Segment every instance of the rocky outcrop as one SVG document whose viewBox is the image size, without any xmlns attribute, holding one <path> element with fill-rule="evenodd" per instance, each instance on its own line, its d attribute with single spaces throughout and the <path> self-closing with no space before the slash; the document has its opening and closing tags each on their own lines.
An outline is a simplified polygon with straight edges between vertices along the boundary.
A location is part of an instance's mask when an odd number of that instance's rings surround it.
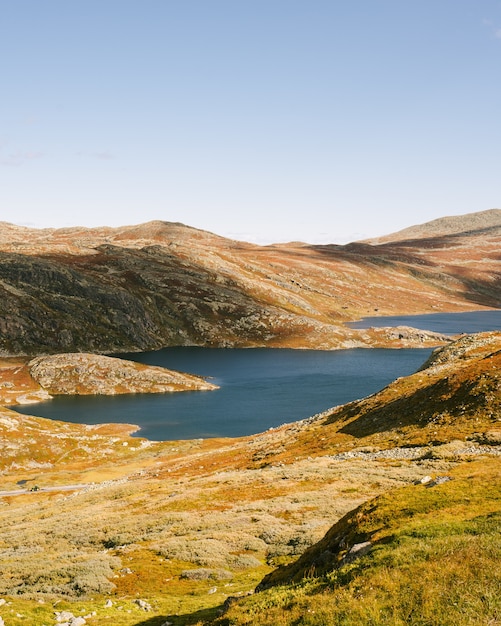
<svg viewBox="0 0 501 626">
<path fill-rule="evenodd" d="M 62 354 L 35 358 L 27 364 L 30 375 L 43 389 L 52 395 L 64 394 L 79 395 L 99 394 L 106 395 L 133 393 L 159 393 L 190 390 L 212 390 L 218 387 L 200 377 L 182 373 L 155 366 L 149 366 L 120 359 L 96 355 L 80 354 Z"/>
</svg>

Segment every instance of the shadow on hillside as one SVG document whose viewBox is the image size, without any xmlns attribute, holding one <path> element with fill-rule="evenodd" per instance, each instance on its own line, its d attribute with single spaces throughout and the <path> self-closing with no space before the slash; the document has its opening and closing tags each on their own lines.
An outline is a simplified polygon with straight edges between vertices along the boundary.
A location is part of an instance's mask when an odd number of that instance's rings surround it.
<svg viewBox="0 0 501 626">
<path fill-rule="evenodd" d="M 355 242 L 344 245 L 312 245 L 307 248 L 328 259 L 357 263 L 361 266 L 376 266 L 400 272 L 406 270 L 420 280 L 433 283 L 439 288 L 444 280 L 444 276 L 449 276 L 463 284 L 462 295 L 464 299 L 482 306 L 500 307 L 499 288 L 501 281 L 501 273 L 494 271 L 483 277 L 478 275 L 472 278 L 454 265 L 453 258 L 444 263 L 440 256 L 433 258 L 434 251 L 449 249 L 453 250 L 466 236 L 480 237 L 494 232 L 492 228 L 485 228 L 458 233 L 421 238 L 391 241 L 376 245 L 360 242 Z M 488 257 L 492 263 L 500 259 L 500 255 L 491 250 Z M 445 274 L 441 268 L 445 267 Z M 422 252 L 427 251 L 428 256 Z"/>
<path fill-rule="evenodd" d="M 485 394 L 477 391 L 477 382 L 474 375 L 469 379 L 452 383 L 449 378 L 442 379 L 418 389 L 411 394 L 368 406 L 365 401 L 351 403 L 328 418 L 325 423 L 332 424 L 341 420 L 350 420 L 339 429 L 340 433 L 347 434 L 357 438 L 361 438 L 405 426 L 411 426 L 424 427 L 437 414 L 447 413 L 451 416 L 466 418 L 466 416 L 475 414 L 479 407 L 483 409 L 486 403 Z"/>
<path fill-rule="evenodd" d="M 208 609 L 203 609 L 192 613 L 182 614 L 151 617 L 138 622 L 133 626 L 162 626 L 165 624 L 172 624 L 172 626 L 193 626 L 197 624 L 210 624 L 214 619 L 220 615 L 223 609 L 223 605 L 222 605 Z"/>
</svg>

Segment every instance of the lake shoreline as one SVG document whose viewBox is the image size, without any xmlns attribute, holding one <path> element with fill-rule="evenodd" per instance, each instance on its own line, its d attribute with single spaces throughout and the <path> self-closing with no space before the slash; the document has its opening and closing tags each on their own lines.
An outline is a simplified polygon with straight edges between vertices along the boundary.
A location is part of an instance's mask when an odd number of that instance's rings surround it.
<svg viewBox="0 0 501 626">
<path fill-rule="evenodd" d="M 249 436 L 283 424 L 298 421 L 331 408 L 372 394 L 399 377 L 412 373 L 422 366 L 435 347 L 392 349 L 355 347 L 343 350 L 325 350 L 281 348 L 203 348 L 192 346 L 141 353 L 121 353 L 120 357 L 148 365 L 192 373 L 210 380 L 221 387 L 210 394 L 163 394 L 154 397 L 147 394 L 128 394 L 124 396 L 94 397 L 57 396 L 46 402 L 16 409 L 19 413 L 84 424 L 113 423 L 137 424 L 138 436 L 157 441 Z M 501 317 L 501 311 L 493 311 Z M 484 316 L 483 311 L 476 315 Z"/>
</svg>

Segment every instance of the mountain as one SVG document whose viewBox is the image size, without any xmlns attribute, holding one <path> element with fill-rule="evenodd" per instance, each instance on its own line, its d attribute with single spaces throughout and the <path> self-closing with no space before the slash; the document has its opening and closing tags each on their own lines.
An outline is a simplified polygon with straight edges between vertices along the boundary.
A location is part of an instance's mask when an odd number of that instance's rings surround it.
<svg viewBox="0 0 501 626">
<path fill-rule="evenodd" d="M 365 240 L 366 243 L 376 244 L 392 242 L 441 237 L 453 235 L 458 235 L 466 233 L 490 236 L 492 235 L 497 236 L 501 235 L 501 209 L 491 209 L 489 210 L 462 215 L 442 217 L 420 225 L 412 226 L 392 234 L 381 237 Z"/>
<path fill-rule="evenodd" d="M 471 230 L 470 225 L 479 220 L 472 214 L 468 223 L 464 215 L 461 223 L 468 230 L 436 235 L 433 226 L 425 238 L 373 244 L 360 242 L 344 246 L 293 244 L 260 246 L 234 241 L 177 223 L 155 222 L 118 228 L 31 229 L 0 222 L 0 355 L 17 355 L 68 352 L 113 353 L 154 349 L 175 345 L 191 345 L 229 347 L 249 347 L 260 346 L 329 349 L 353 347 L 435 345 L 444 339 L 408 330 L 397 334 L 382 329 L 362 331 L 348 328 L 345 323 L 365 316 L 471 310 L 501 307 L 499 252 L 500 236 L 498 227 Z M 489 212 L 489 224 L 501 212 Z"/>
</svg>

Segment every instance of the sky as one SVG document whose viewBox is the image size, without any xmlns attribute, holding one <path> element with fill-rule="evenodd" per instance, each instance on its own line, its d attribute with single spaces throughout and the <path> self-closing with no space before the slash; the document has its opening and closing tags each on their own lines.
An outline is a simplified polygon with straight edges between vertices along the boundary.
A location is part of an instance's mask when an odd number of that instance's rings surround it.
<svg viewBox="0 0 501 626">
<path fill-rule="evenodd" d="M 157 220 L 179 222 L 232 238 L 260 243 L 300 240 L 312 243 L 340 243 L 389 233 L 440 217 L 501 207 L 501 0 L 0 0 L 0 221 L 35 227 L 118 226 Z"/>
</svg>

